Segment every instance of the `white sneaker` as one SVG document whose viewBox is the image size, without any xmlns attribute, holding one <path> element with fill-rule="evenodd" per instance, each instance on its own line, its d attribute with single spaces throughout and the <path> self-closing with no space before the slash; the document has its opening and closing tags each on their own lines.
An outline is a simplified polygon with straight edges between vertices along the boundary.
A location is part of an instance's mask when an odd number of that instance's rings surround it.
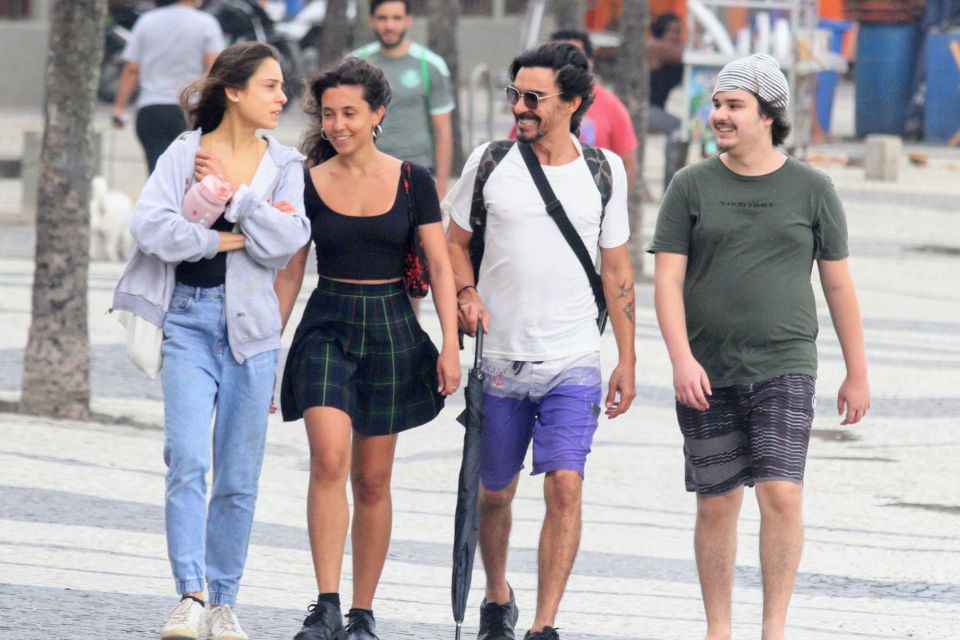
<svg viewBox="0 0 960 640">
<path fill-rule="evenodd" d="M 230 605 L 213 606 L 210 611 L 209 634 L 210 640 L 248 640 L 248 635 L 243 631 L 235 614 Z"/>
<path fill-rule="evenodd" d="M 206 630 L 208 613 L 204 606 L 190 598 L 183 598 L 170 613 L 161 633 L 161 640 L 198 640 Z"/>
</svg>

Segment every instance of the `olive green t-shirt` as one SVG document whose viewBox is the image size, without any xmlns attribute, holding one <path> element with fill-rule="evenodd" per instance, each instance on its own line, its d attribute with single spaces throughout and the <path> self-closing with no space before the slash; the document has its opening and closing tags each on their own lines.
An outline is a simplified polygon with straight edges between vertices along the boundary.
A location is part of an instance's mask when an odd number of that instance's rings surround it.
<svg viewBox="0 0 960 640">
<path fill-rule="evenodd" d="M 661 202 L 654 238 L 646 251 L 682 254 L 689 257 L 683 291 L 689 341 L 693 355 L 705 369 L 714 388 L 757 382 L 790 372 L 816 376 L 817 365 L 816 340 L 818 326 L 811 274 L 814 259 L 839 260 L 847 257 L 847 229 L 842 205 L 829 177 L 790 157 L 780 169 L 764 176 L 743 176 L 730 171 L 717 156 L 687 167 L 675 175 Z"/>
</svg>

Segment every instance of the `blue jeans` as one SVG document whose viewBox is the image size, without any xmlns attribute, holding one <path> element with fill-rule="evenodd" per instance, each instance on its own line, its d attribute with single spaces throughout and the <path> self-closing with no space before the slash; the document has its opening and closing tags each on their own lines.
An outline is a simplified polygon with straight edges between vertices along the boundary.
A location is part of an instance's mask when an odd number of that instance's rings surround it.
<svg viewBox="0 0 960 640">
<path fill-rule="evenodd" d="M 165 514 L 168 551 L 178 593 L 202 592 L 206 583 L 212 605 L 234 604 L 247 553 L 265 445 L 267 422 L 278 355 L 276 350 L 262 353 L 238 363 L 230 351 L 227 337 L 223 287 L 199 288 L 177 284 L 164 324 L 162 381 L 165 413 L 164 459 L 167 466 Z M 212 494 L 208 508 L 206 475 L 213 463 Z M 211 421 L 213 433 L 211 450 Z"/>
</svg>

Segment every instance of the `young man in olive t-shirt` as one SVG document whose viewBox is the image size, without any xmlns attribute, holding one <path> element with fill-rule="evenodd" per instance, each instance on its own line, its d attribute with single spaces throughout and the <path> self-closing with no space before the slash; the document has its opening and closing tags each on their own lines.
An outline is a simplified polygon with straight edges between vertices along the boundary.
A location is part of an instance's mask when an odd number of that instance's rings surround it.
<svg viewBox="0 0 960 640">
<path fill-rule="evenodd" d="M 736 550 L 736 526 L 745 486 L 754 486 L 761 513 L 760 556 L 764 594 L 762 640 L 781 640 L 803 545 L 802 482 L 815 398 L 817 315 L 810 274 L 816 260 L 827 304 L 843 351 L 847 374 L 837 397 L 837 413 L 847 412 L 842 424 L 856 424 L 869 408 L 870 396 L 860 311 L 847 263 L 846 225 L 842 205 L 828 177 L 775 150 L 790 130 L 785 118 L 790 90 L 775 59 L 758 54 L 729 63 L 717 77 L 710 121 L 722 153 L 677 172 L 664 197 L 650 251 L 656 254 L 656 311 L 672 364 L 678 419 L 684 438 L 687 490 L 697 492 L 695 552 L 707 622 L 707 640 L 730 639 L 732 587 Z"/>
</svg>

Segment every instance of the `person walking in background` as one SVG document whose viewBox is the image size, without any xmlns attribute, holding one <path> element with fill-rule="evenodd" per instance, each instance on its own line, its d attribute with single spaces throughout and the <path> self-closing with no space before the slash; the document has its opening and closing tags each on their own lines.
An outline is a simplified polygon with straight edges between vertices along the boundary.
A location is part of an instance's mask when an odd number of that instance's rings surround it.
<svg viewBox="0 0 960 640">
<path fill-rule="evenodd" d="M 655 297 L 658 320 L 672 362 L 677 415 L 684 442 L 686 489 L 697 494 L 695 552 L 710 640 L 730 639 L 733 576 L 737 542 L 737 523 L 745 486 L 755 486 L 761 515 L 760 559 L 763 588 L 763 640 L 781 640 L 803 545 L 802 496 L 805 463 L 815 403 L 817 312 L 809 274 L 815 261 L 848 373 L 839 391 L 836 405 L 845 425 L 858 423 L 871 405 L 861 317 L 847 261 L 847 233 L 843 207 L 828 177 L 777 150 L 791 129 L 785 118 L 790 89 L 775 59 L 760 53 L 728 63 L 716 78 L 710 122 L 722 153 L 677 172 L 663 199 L 650 251 L 656 254 Z"/>
<path fill-rule="evenodd" d="M 160 155 L 187 127 L 179 100 L 182 88 L 208 70 L 224 44 L 221 28 L 214 17 L 196 8 L 200 3 L 195 0 L 157 0 L 157 8 L 143 14 L 135 23 L 130 40 L 123 53 L 124 65 L 112 112 L 112 124 L 121 129 L 126 123 L 126 107 L 138 86 L 136 132 L 145 152 L 149 173 L 153 172 Z"/>
<path fill-rule="evenodd" d="M 664 189 L 666 189 L 677 170 L 686 164 L 689 143 L 683 139 L 681 130 L 682 120 L 666 111 L 666 105 L 670 92 L 682 82 L 684 73 L 682 31 L 680 19 L 676 14 L 668 12 L 656 17 L 651 26 L 651 38 L 647 45 L 648 63 L 650 70 L 648 129 L 651 133 L 665 134 L 665 158 Z"/>
<path fill-rule="evenodd" d="M 282 380 L 281 403 L 284 421 L 305 419 L 311 462 L 307 507 L 309 535 L 319 593 L 295 640 L 376 640 L 373 600 L 388 550 L 393 519 L 390 486 L 397 434 L 431 421 L 443 407 L 443 398 L 457 390 L 460 379 L 455 292 L 452 273 L 443 238 L 439 200 L 428 170 L 378 151 L 392 91 L 383 72 L 365 61 L 349 58 L 316 76 L 309 85 L 306 111 L 312 122 L 304 147 L 308 160 L 305 201 L 315 243 L 320 279 L 310 298 L 290 348 Z M 403 280 L 405 254 L 411 240 L 412 224 L 416 224 L 429 262 L 433 298 L 444 334 L 440 355 L 414 316 Z M 349 515 L 345 484 L 350 476 L 354 508 L 352 531 L 353 599 L 345 630 L 341 617 L 339 586 Z M 309 247 L 304 247 L 277 280 L 277 289 L 285 325 L 302 284 Z"/>
<path fill-rule="evenodd" d="M 408 33 L 413 21 L 410 0 L 371 0 L 369 23 L 378 40 L 350 54 L 367 60 L 382 70 L 389 81 L 393 95 L 389 119 L 384 125 L 382 138 L 378 140 L 378 146 L 383 153 L 427 167 L 435 177 L 438 194 L 442 199 L 447 190 L 453 157 L 452 113 L 455 107 L 454 89 L 451 85 L 449 69 L 442 58 L 422 45 L 410 40 Z"/>
<path fill-rule="evenodd" d="M 181 135 L 160 157 L 132 213 L 131 231 L 137 246 L 116 288 L 113 309 L 130 312 L 163 328 L 164 459 L 167 465 L 165 519 L 168 552 L 180 601 L 166 620 L 161 639 L 198 639 L 208 627 L 212 640 L 246 640 L 233 610 L 247 552 L 265 444 L 268 414 L 280 344 L 280 311 L 273 287 L 276 273 L 309 239 L 309 223 L 304 215 L 302 155 L 268 136 L 257 136 L 257 130 L 276 128 L 284 103 L 283 78 L 274 48 L 247 42 L 226 48 L 216 59 L 208 75 L 184 91 L 184 105 L 193 131 Z M 211 228 L 188 221 L 182 210 L 187 187 L 211 174 L 219 176 L 233 195 L 221 218 Z M 205 476 L 213 465 L 213 488 L 208 505 Z M 207 588 L 211 609 L 205 608 Z"/>
<path fill-rule="evenodd" d="M 517 143 L 498 141 L 476 148 L 443 205 L 452 218 L 446 236 L 456 279 L 461 329 L 475 336 L 479 318 L 487 332 L 484 354 L 484 419 L 480 465 L 479 544 L 486 575 L 485 598 L 481 606 L 479 640 L 514 640 L 519 608 L 505 576 L 514 498 L 527 449 L 533 444 L 533 474 L 544 474 L 546 515 L 540 536 L 536 616 L 524 637 L 528 640 L 558 640 L 555 620 L 580 540 L 582 486 L 586 461 L 602 410 L 610 420 L 628 411 L 635 396 L 635 299 L 633 274 L 626 244 L 629 236 L 626 177 L 620 157 L 588 146 L 578 140 L 579 126 L 593 99 L 594 81 L 585 53 L 569 43 L 552 42 L 522 53 L 510 65 L 507 94 L 517 126 Z M 598 323 L 598 292 L 609 312 L 620 357 L 603 401 Z M 537 182 L 543 173 L 571 229 L 569 237 L 554 219 L 555 205 L 549 211 Z M 600 277 L 593 268 L 598 250 L 602 261 Z"/>
</svg>

